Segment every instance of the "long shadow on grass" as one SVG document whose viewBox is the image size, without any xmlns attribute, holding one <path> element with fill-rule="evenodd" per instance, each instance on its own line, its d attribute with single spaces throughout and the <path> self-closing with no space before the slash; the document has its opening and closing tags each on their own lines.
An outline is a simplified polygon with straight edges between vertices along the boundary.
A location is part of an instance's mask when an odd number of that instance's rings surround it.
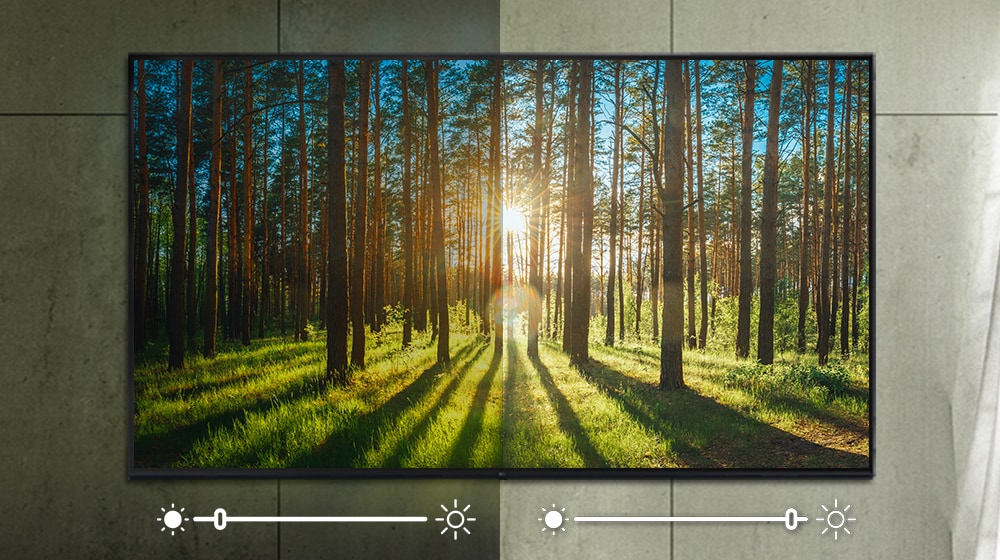
<svg viewBox="0 0 1000 560">
<path fill-rule="evenodd" d="M 378 447 L 377 431 L 380 426 L 395 424 L 407 409 L 423 399 L 443 380 L 442 374 L 451 366 L 435 363 L 424 371 L 410 384 L 378 407 L 364 414 L 354 418 L 339 430 L 331 434 L 316 450 L 313 456 L 307 458 L 305 466 L 336 467 L 352 467 L 355 460 Z M 479 345 L 478 341 L 472 341 L 460 348 L 450 363 L 455 364 L 469 354 Z M 453 377 L 452 384 L 457 381 Z"/>
<path fill-rule="evenodd" d="M 464 379 L 486 348 L 483 344 L 482 346 L 455 371 L 454 366 L 459 362 L 457 358 L 452 360 L 451 380 L 438 397 L 436 402 L 426 414 L 413 427 L 408 435 L 397 442 L 393 448 L 390 455 L 386 458 L 384 466 L 389 467 L 402 467 L 403 460 L 411 453 L 414 442 L 419 442 L 449 402 L 452 395 Z M 452 463 L 443 466 L 452 467 Z"/>
<path fill-rule="evenodd" d="M 248 401 L 239 401 L 238 406 L 226 408 L 186 426 L 176 428 L 165 434 L 136 435 L 134 445 L 135 467 L 169 467 L 190 451 L 196 441 L 209 435 L 210 430 L 228 430 L 251 413 L 264 413 L 274 408 L 280 404 L 311 397 L 323 386 L 323 379 L 307 379 L 300 382 L 287 384 L 279 391 L 257 399 Z"/>
<path fill-rule="evenodd" d="M 487 370 L 477 387 L 475 396 L 466 417 L 465 422 L 453 446 L 451 455 L 447 464 L 449 468 L 471 467 L 472 455 L 476 443 L 481 436 L 485 417 L 487 401 L 501 361 L 500 353 L 494 353 L 493 357 Z M 493 466 L 500 467 L 499 458 L 494 456 L 498 463 Z"/>
<path fill-rule="evenodd" d="M 287 367 L 287 361 L 293 360 L 297 362 L 296 367 L 325 364 L 326 357 L 324 347 L 312 347 L 305 343 L 292 343 L 280 348 L 269 348 L 264 340 L 264 346 L 242 350 L 238 349 L 223 353 L 200 367 L 207 370 L 220 372 L 243 368 L 245 373 L 234 376 L 226 376 L 220 373 L 215 376 L 225 379 L 199 380 L 195 370 L 186 373 L 190 376 L 190 383 L 159 392 L 163 398 L 172 399 L 180 398 L 193 399 L 205 392 L 224 389 L 230 386 L 243 384 L 258 377 L 261 372 L 273 367 Z M 395 357 L 401 350 L 394 348 L 369 356 L 366 362 L 367 368 Z M 151 384 L 147 382 L 141 386 L 137 386 L 136 391 L 138 395 Z"/>
<path fill-rule="evenodd" d="M 688 389 L 676 391 L 661 391 L 654 386 L 628 376 L 599 361 L 593 361 L 580 367 L 581 374 L 608 396 L 614 399 L 637 421 L 669 441 L 680 462 L 689 467 L 763 468 L 830 467 L 867 467 L 868 457 L 821 446 L 758 421 Z"/>
<path fill-rule="evenodd" d="M 859 438 L 868 438 L 870 434 L 868 428 L 855 420 L 838 415 L 810 400 L 778 390 L 774 391 L 751 391 L 741 388 L 727 386 L 719 379 L 707 379 L 708 382 L 727 389 L 751 394 L 769 408 L 787 410 L 798 416 L 809 417 L 832 426 L 842 431 L 849 432 Z M 868 400 L 868 393 L 852 388 L 847 391 L 847 396 Z"/>
<path fill-rule="evenodd" d="M 588 468 L 604 468 L 609 466 L 607 461 L 596 448 L 588 436 L 578 417 L 567 399 L 556 386 L 556 382 L 548 369 L 537 356 L 531 356 L 530 361 L 539 375 L 540 381 L 557 413 L 560 430 L 571 439 L 576 450 L 584 461 L 584 466 Z"/>
</svg>

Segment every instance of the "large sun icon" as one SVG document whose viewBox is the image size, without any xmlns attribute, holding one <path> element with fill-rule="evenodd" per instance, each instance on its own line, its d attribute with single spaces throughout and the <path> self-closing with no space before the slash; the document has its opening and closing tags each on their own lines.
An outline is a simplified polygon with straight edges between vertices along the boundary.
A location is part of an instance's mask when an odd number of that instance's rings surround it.
<svg viewBox="0 0 1000 560">
<path fill-rule="evenodd" d="M 843 530 L 848 535 L 852 534 L 846 526 L 847 522 L 855 522 L 857 518 L 847 517 L 847 513 L 850 509 L 852 505 L 848 505 L 841 510 L 839 507 L 838 500 L 835 499 L 832 511 L 824 505 L 821 506 L 826 513 L 825 517 L 815 518 L 819 522 L 826 522 L 827 526 L 822 530 L 821 534 L 824 535 L 831 529 L 833 529 L 834 540 L 838 540 L 839 530 Z"/>
<path fill-rule="evenodd" d="M 463 509 L 459 509 L 458 501 L 456 498 L 453 503 L 454 509 L 450 509 L 442 503 L 440 507 L 445 511 L 445 517 L 439 517 L 434 520 L 445 523 L 445 527 L 441 530 L 440 534 L 444 534 L 450 530 L 453 530 L 453 540 L 457 540 L 459 535 L 459 530 L 464 531 L 468 535 L 472 533 L 465 526 L 466 522 L 475 522 L 476 518 L 466 516 L 466 512 L 470 509 L 471 504 L 466 505 Z"/>
<path fill-rule="evenodd" d="M 566 531 L 564 524 L 568 521 L 564 513 L 567 508 L 556 509 L 556 504 L 552 504 L 552 509 L 541 508 L 544 513 L 543 517 L 537 520 L 543 523 L 542 533 L 551 531 L 552 537 L 556 535 L 557 531 Z"/>
<path fill-rule="evenodd" d="M 189 521 L 191 518 L 183 517 L 182 512 L 186 511 L 183 507 L 177 510 L 175 504 L 172 503 L 169 511 L 161 507 L 161 512 L 164 512 L 164 516 L 156 518 L 157 521 L 161 521 L 164 525 L 161 529 L 161 533 L 170 528 L 171 537 L 175 535 L 175 530 L 179 529 L 182 533 L 186 530 L 181 526 L 184 521 Z"/>
</svg>

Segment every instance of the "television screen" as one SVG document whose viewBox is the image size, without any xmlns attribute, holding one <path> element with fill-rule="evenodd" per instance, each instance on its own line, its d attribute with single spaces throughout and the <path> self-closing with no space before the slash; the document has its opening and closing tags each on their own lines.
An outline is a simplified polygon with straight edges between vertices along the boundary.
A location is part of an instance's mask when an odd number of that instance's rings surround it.
<svg viewBox="0 0 1000 560">
<path fill-rule="evenodd" d="M 582 57 L 272 56 L 227 58 L 130 56 L 130 220 L 131 432 L 129 476 L 317 476 L 612 477 L 872 475 L 873 376 L 872 57 Z"/>
</svg>

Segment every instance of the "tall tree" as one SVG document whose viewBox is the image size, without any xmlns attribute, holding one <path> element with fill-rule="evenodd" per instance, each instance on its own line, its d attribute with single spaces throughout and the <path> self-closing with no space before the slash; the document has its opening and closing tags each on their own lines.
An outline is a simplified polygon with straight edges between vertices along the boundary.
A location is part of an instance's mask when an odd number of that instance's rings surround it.
<svg viewBox="0 0 1000 560">
<path fill-rule="evenodd" d="M 694 71 L 696 106 L 697 170 L 697 178 L 698 184 L 697 201 L 700 267 L 700 305 L 701 313 L 698 340 L 698 348 L 705 348 L 707 340 L 708 324 L 708 289 L 707 280 L 708 274 L 706 248 L 706 237 L 704 221 L 705 213 L 703 186 L 703 161 L 702 128 L 701 81 L 700 69 L 702 61 L 694 60 Z M 717 239 L 713 237 L 713 244 Z"/>
<path fill-rule="evenodd" d="M 683 246 L 682 242 L 684 181 L 683 159 L 684 125 L 684 85 L 681 74 L 682 60 L 667 60 L 664 75 L 667 98 L 663 123 L 665 185 L 660 191 L 663 230 L 662 239 L 663 261 L 662 274 L 664 297 L 662 313 L 663 327 L 660 358 L 660 388 L 667 390 L 684 387 L 682 357 L 684 340 L 683 301 Z"/>
<path fill-rule="evenodd" d="M 436 266 L 437 282 L 438 339 L 437 354 L 437 363 L 446 363 L 450 361 L 449 340 L 449 316 L 447 284 L 446 255 L 444 243 L 443 190 L 441 175 L 438 135 L 439 131 L 438 71 L 436 61 L 424 61 L 427 97 L 429 161 L 430 169 L 430 182 L 432 213 L 432 247 Z"/>
<path fill-rule="evenodd" d="M 213 68 L 213 90 L 211 103 L 212 109 L 211 157 L 209 172 L 209 206 L 206 236 L 206 261 L 205 270 L 206 284 L 205 291 L 206 299 L 203 356 L 210 358 L 216 356 L 216 336 L 218 317 L 218 231 L 220 215 L 221 181 L 221 162 L 222 90 L 223 72 L 221 60 L 215 60 Z"/>
<path fill-rule="evenodd" d="M 761 215 L 760 295 L 760 305 L 758 331 L 758 361 L 763 364 L 773 364 L 774 352 L 774 328 L 776 272 L 777 264 L 776 254 L 778 163 L 778 135 L 783 69 L 783 61 L 777 58 L 773 63 L 769 92 L 769 108 L 763 183 L 763 205 Z"/>
<path fill-rule="evenodd" d="M 687 287 L 687 347 L 693 349 L 697 347 L 697 339 L 695 323 L 695 307 L 696 303 L 695 290 L 695 215 L 694 186 L 695 179 L 694 172 L 694 148 L 693 143 L 694 129 L 693 116 L 694 110 L 692 106 L 693 98 L 691 94 L 692 85 L 691 81 L 692 73 L 688 68 L 688 64 L 684 63 L 684 70 L 686 127 L 686 134 L 687 194 L 686 216 L 687 220 L 687 249 L 686 253 Z M 697 60 L 692 62 L 697 65 Z"/>
<path fill-rule="evenodd" d="M 308 156 L 306 138 L 307 138 L 305 108 L 305 97 L 304 88 L 305 82 L 304 61 L 300 61 L 297 77 L 297 85 L 299 112 L 299 176 L 300 180 L 299 199 L 299 247 L 297 279 L 296 330 L 296 337 L 300 340 L 306 340 L 308 336 L 307 326 L 310 316 L 310 296 L 309 263 L 310 248 L 309 213 Z"/>
<path fill-rule="evenodd" d="M 404 163 L 403 172 L 403 192 L 404 260 L 403 321 L 402 347 L 406 347 L 411 343 L 412 335 L 412 311 L 414 295 L 413 260 L 413 218 L 411 160 L 411 125 L 409 101 L 408 61 L 403 59 L 401 71 L 401 101 L 403 122 L 401 127 Z"/>
<path fill-rule="evenodd" d="M 173 195 L 172 217 L 173 233 L 169 311 L 169 368 L 174 369 L 184 368 L 184 296 L 186 231 L 185 233 L 188 189 L 188 171 L 191 155 L 192 113 L 192 85 L 193 59 L 181 60 L 181 74 L 178 107 L 176 114 L 177 162 L 177 179 Z"/>
<path fill-rule="evenodd" d="M 253 173 L 252 143 L 253 103 L 253 89 L 254 89 L 252 64 L 247 64 L 244 70 L 243 163 L 243 232 L 241 257 L 242 261 L 242 280 L 243 306 L 241 316 L 240 334 L 243 346 L 250 345 L 252 292 L 253 245 L 252 241 L 253 227 L 252 207 Z"/>
<path fill-rule="evenodd" d="M 502 191 L 500 185 L 500 171 L 501 167 L 500 154 L 501 113 L 503 101 L 502 95 L 503 81 L 503 61 L 498 59 L 493 62 L 494 70 L 491 101 L 489 178 L 492 215 L 492 225 L 491 230 L 492 246 L 491 273 L 492 313 L 494 321 L 494 354 L 501 355 L 503 348 L 503 303 L 500 293 L 502 286 Z"/>
<path fill-rule="evenodd" d="M 802 86 L 805 102 L 802 130 L 802 171 L 803 193 L 800 232 L 799 283 L 798 304 L 797 351 L 801 354 L 806 352 L 806 319 L 809 306 L 809 270 L 811 239 L 809 234 L 810 202 L 811 198 L 810 187 L 810 143 L 811 137 L 810 128 L 813 88 L 813 61 L 806 61 L 806 66 L 802 81 Z"/>
<path fill-rule="evenodd" d="M 528 227 L 529 239 L 529 283 L 533 291 L 528 300 L 529 310 L 527 352 L 530 357 L 538 357 L 539 326 L 541 317 L 541 300 L 542 286 L 539 268 L 540 250 L 540 228 L 542 193 L 542 156 L 544 77 L 544 61 L 540 59 L 535 62 L 535 107 L 532 154 L 532 170 L 530 214 Z"/>
<path fill-rule="evenodd" d="M 593 173 L 590 150 L 593 70 L 593 60 L 584 60 L 579 63 L 579 97 L 574 159 L 574 201 L 571 206 L 570 223 L 576 223 L 577 238 L 572 241 L 571 254 L 574 265 L 572 275 L 572 311 L 567 328 L 571 330 L 571 359 L 575 364 L 589 360 L 588 342 L 590 311 L 591 269 L 591 246 L 584 243 L 586 233 L 593 220 Z"/>
<path fill-rule="evenodd" d="M 841 291 L 843 302 L 842 317 L 840 327 L 840 345 L 841 355 L 846 358 L 849 354 L 849 326 L 852 300 L 849 273 L 849 263 L 851 256 L 851 220 L 852 208 L 850 159 L 851 139 L 852 69 L 852 61 L 847 61 L 845 80 L 846 84 L 845 103 L 845 130 L 844 165 L 845 175 L 842 206 L 843 218 L 842 234 L 841 285 Z"/>
<path fill-rule="evenodd" d="M 357 146 L 358 173 L 356 193 L 354 199 L 354 218 L 353 257 L 351 275 L 350 309 L 352 332 L 351 363 L 356 367 L 363 369 L 365 362 L 365 253 L 368 191 L 367 186 L 368 151 L 368 118 L 370 98 L 371 68 L 371 60 L 361 60 L 359 72 L 360 87 L 358 137 Z"/>
<path fill-rule="evenodd" d="M 381 160 L 381 117 L 380 88 L 380 63 L 376 61 L 373 68 L 374 90 L 373 94 L 374 114 L 373 132 L 374 154 L 374 179 L 373 184 L 374 194 L 373 209 L 374 213 L 372 238 L 374 243 L 372 248 L 374 261 L 372 269 L 373 275 L 371 283 L 372 291 L 373 314 L 372 331 L 379 332 L 385 320 L 385 264 L 386 260 L 385 237 L 385 210 L 383 200 L 383 194 Z"/>
<path fill-rule="evenodd" d="M 740 214 L 739 293 L 739 305 L 736 353 L 738 358 L 747 358 L 749 354 L 751 302 L 753 289 L 753 274 L 751 258 L 752 230 L 752 171 L 754 112 L 754 100 L 756 84 L 756 60 L 746 60 L 745 64 L 746 68 L 745 97 L 742 131 L 742 180 Z"/>
<path fill-rule="evenodd" d="M 138 114 L 137 112 L 138 174 L 139 196 L 135 222 L 136 228 L 134 242 L 134 272 L 135 286 L 133 295 L 134 299 L 134 348 L 143 348 L 146 342 L 147 324 L 146 304 L 149 233 L 150 219 L 149 174 L 147 139 L 147 101 L 146 72 L 144 60 L 139 59 L 137 63 L 137 80 Z"/>
<path fill-rule="evenodd" d="M 611 175 L 611 195 L 609 217 L 609 257 L 607 299 L 605 344 L 613 347 L 615 335 L 615 304 L 616 264 L 616 235 L 618 231 L 618 180 L 621 155 L 622 113 L 622 73 L 623 61 L 617 60 L 614 67 L 614 114 L 613 151 Z M 624 315 L 619 319 L 624 322 Z"/>
<path fill-rule="evenodd" d="M 566 133 L 566 156 L 564 188 L 563 219 L 565 223 L 565 235 L 563 244 L 565 245 L 565 257 L 563 275 L 564 288 L 563 315 L 563 351 L 572 356 L 574 341 L 572 325 L 574 318 L 573 296 L 574 297 L 573 281 L 580 241 L 579 222 L 577 218 L 579 204 L 578 199 L 578 192 L 575 186 L 575 146 L 577 134 L 577 114 L 579 63 L 574 59 L 570 64 L 568 81 L 569 86 Z"/>
<path fill-rule="evenodd" d="M 331 59 L 328 63 L 328 79 L 329 83 L 327 128 L 328 136 L 328 207 L 327 216 L 329 221 L 328 252 L 329 257 L 326 305 L 327 343 L 327 361 L 326 376 L 338 383 L 346 383 L 348 362 L 347 352 L 348 276 L 347 231 L 347 205 L 345 111 L 346 88 L 345 67 L 343 59 Z"/>
<path fill-rule="evenodd" d="M 828 359 L 830 338 L 830 275 L 832 208 L 835 202 L 834 195 L 837 190 L 834 162 L 835 79 L 835 63 L 830 59 L 828 68 L 827 126 L 823 210 L 823 216 L 821 238 L 821 246 L 818 317 L 819 337 L 817 347 L 819 365 L 826 365 Z"/>
</svg>

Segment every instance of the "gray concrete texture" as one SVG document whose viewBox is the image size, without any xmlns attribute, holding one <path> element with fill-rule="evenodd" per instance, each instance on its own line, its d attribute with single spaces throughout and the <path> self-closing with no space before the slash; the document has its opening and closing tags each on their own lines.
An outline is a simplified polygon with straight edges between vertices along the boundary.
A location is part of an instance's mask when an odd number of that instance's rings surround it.
<svg viewBox="0 0 1000 560">
<path fill-rule="evenodd" d="M 647 557 L 685 559 L 786 557 L 949 558 L 955 486 L 951 417 L 953 376 L 966 331 L 963 312 L 977 245 L 990 166 L 995 163 L 1000 11 L 990 1 L 835 3 L 628 0 L 612 3 L 426 0 L 418 3 L 269 1 L 65 2 L 16 0 L 6 5 L 0 23 L 0 269 L 0 475 L 0 558 L 252 558 L 359 557 L 338 545 L 345 542 L 381 557 L 489 557 L 499 551 L 446 548 L 446 541 L 423 538 L 404 526 L 380 533 L 325 533 L 310 527 L 232 526 L 223 531 L 187 525 L 187 533 L 169 538 L 154 518 L 173 503 L 201 516 L 222 505 L 233 515 L 316 514 L 332 511 L 377 511 L 379 505 L 426 504 L 471 496 L 483 502 L 483 543 L 499 539 L 504 559 Z M 288 52 L 755 52 L 875 52 L 876 81 L 877 328 L 876 475 L 873 481 L 479 482 L 457 481 L 126 481 L 126 347 L 127 53 L 267 53 Z M 810 524 L 790 535 L 780 526 L 574 527 L 543 540 L 536 514 L 553 503 L 578 513 L 760 514 L 795 506 L 812 517 L 835 499 L 851 504 L 858 520 L 836 543 Z"/>
</svg>

